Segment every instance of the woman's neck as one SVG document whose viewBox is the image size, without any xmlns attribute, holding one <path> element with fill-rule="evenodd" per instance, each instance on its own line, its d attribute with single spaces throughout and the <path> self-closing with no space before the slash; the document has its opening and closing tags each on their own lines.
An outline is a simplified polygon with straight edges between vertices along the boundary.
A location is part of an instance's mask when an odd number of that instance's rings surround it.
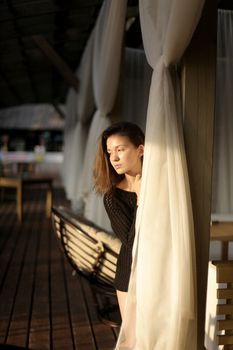
<svg viewBox="0 0 233 350">
<path fill-rule="evenodd" d="M 126 191 L 133 192 L 134 192 L 134 187 L 135 179 L 138 174 L 133 175 L 125 174 L 125 176 L 123 180 L 117 185 L 117 187 Z"/>
</svg>

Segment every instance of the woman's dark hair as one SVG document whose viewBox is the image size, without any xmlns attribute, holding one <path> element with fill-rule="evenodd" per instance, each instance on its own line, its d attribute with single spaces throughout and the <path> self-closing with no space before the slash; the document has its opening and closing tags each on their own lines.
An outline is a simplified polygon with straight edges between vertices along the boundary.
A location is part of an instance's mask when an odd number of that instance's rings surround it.
<svg viewBox="0 0 233 350">
<path fill-rule="evenodd" d="M 115 135 L 125 136 L 129 138 L 130 142 L 136 147 L 144 143 L 144 134 L 140 128 L 140 127 L 133 123 L 127 122 L 120 122 L 112 125 L 105 130 L 100 137 L 95 160 L 94 165 L 93 175 L 95 187 L 96 191 L 100 193 L 105 193 L 107 192 L 124 178 L 124 175 L 119 175 L 112 166 L 110 162 L 109 157 L 107 150 L 107 140 L 110 136 Z"/>
</svg>

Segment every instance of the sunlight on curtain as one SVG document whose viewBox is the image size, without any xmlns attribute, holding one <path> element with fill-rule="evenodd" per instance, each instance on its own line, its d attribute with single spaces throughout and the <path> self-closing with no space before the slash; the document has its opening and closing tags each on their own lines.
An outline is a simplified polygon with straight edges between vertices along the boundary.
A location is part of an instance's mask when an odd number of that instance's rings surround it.
<svg viewBox="0 0 233 350">
<path fill-rule="evenodd" d="M 93 189 L 92 174 L 93 164 L 96 151 L 98 137 L 106 127 L 110 125 L 110 121 L 107 115 L 110 113 L 114 105 L 117 92 L 122 54 L 123 38 L 124 34 L 127 2 L 126 0 L 106 0 L 103 4 L 94 29 L 94 42 L 93 65 L 93 78 L 94 94 L 97 110 L 93 118 L 88 136 L 88 140 L 84 158 L 84 164 L 82 176 L 82 181 L 83 196 L 85 203 L 85 209 L 84 211 L 85 217 L 106 229 L 110 229 L 110 224 L 103 205 L 102 197 L 95 194 Z"/>
<path fill-rule="evenodd" d="M 232 92 L 233 90 L 233 64 L 232 60 L 233 56 L 233 11 L 223 10 L 218 10 L 218 25 L 217 48 L 217 65 L 216 98 L 215 131 L 215 137 L 213 169 L 213 186 L 212 217 L 218 218 L 218 220 L 233 220 L 233 116 L 232 118 L 233 104 Z"/>
<path fill-rule="evenodd" d="M 126 317 L 121 329 L 116 349 L 125 350 L 197 350 L 196 327 L 197 318 L 196 309 L 196 292 L 195 247 L 191 203 L 182 131 L 181 116 L 176 113 L 179 109 L 176 103 L 179 94 L 174 90 L 169 67 L 180 59 L 192 36 L 200 17 L 204 1 L 166 0 L 140 0 L 139 5 L 143 39 L 147 59 L 153 70 L 147 115 L 146 138 L 141 192 L 136 225 L 136 235 L 133 256 L 133 262 L 126 309 Z"/>
</svg>

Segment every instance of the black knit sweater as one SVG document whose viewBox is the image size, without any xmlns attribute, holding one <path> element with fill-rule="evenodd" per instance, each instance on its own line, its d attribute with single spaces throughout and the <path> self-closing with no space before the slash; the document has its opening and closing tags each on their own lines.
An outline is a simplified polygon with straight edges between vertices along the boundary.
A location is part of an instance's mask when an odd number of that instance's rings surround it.
<svg viewBox="0 0 233 350">
<path fill-rule="evenodd" d="M 115 281 L 115 289 L 122 291 L 127 291 L 128 289 L 129 279 L 131 270 L 132 256 L 132 249 L 134 240 L 135 232 L 135 225 L 137 205 L 137 197 L 135 192 L 131 192 L 123 190 L 118 188 L 114 188 L 114 189 L 104 195 L 104 202 L 105 208 L 109 217 L 113 230 L 119 239 L 121 240 L 122 244 L 117 263 L 117 267 Z"/>
</svg>

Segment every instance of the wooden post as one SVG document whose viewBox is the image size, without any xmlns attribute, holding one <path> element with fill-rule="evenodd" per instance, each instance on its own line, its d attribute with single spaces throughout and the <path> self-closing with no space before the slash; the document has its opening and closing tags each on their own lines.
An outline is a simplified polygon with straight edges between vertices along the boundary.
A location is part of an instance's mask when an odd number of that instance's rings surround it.
<svg viewBox="0 0 233 350">
<path fill-rule="evenodd" d="M 193 209 L 196 245 L 197 267 L 197 291 L 198 313 L 198 350 L 204 350 L 204 345 L 205 310 L 206 302 L 207 278 L 209 254 L 210 219 L 211 209 L 211 189 L 212 167 L 213 141 L 215 90 L 216 50 L 217 18 L 217 4 L 211 0 L 206 0 L 201 19 L 191 42 L 184 55 L 181 68 L 182 76 L 182 91 L 184 122 L 184 135 L 189 174 Z"/>
</svg>

